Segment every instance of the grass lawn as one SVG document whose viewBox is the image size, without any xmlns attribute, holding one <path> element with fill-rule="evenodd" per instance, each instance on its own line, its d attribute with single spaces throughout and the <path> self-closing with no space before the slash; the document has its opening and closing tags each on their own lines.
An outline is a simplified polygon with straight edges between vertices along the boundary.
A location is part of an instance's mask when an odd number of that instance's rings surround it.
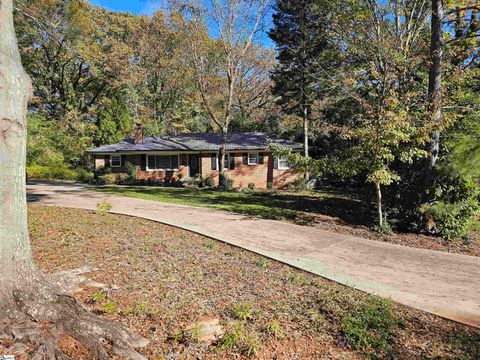
<svg viewBox="0 0 480 360">
<path fill-rule="evenodd" d="M 348 223 L 366 225 L 370 223 L 371 215 L 364 202 L 359 196 L 352 193 L 342 193 L 332 190 L 312 191 L 301 193 L 265 191 L 256 191 L 247 193 L 239 192 L 226 192 L 204 189 L 137 186 L 102 186 L 94 189 L 111 194 L 122 195 L 169 203 L 213 208 L 270 219 L 291 220 L 304 223 L 312 220 L 307 214 L 328 214 L 333 217 L 337 217 Z"/>
<path fill-rule="evenodd" d="M 205 189 L 138 186 L 102 186 L 91 188 L 114 195 L 121 195 L 168 203 L 194 206 L 207 207 L 270 219 L 289 221 L 301 225 L 308 225 L 335 232 L 407 246 L 471 255 L 480 257 L 480 221 L 476 231 L 472 231 L 469 241 L 458 239 L 454 241 L 444 241 L 438 237 L 412 233 L 397 233 L 387 234 L 374 231 L 371 227 L 375 220 L 374 208 L 370 203 L 372 194 L 364 194 L 360 191 L 343 191 L 328 189 L 298 193 L 289 192 L 257 191 L 248 193 L 236 192 L 224 192 Z"/>
<path fill-rule="evenodd" d="M 241 359 L 245 358 L 268 359 L 317 359 L 402 358 L 480 359 L 480 331 L 336 284 L 318 277 L 251 253 L 183 230 L 141 219 L 111 214 L 99 215 L 89 211 L 48 207 L 35 204 L 29 206 L 29 226 L 35 260 L 39 267 L 50 273 L 89 265 L 97 269 L 87 276 L 109 285 L 103 289 L 87 288 L 77 295 L 78 299 L 100 316 L 120 322 L 149 339 L 151 344 L 141 351 L 150 359 Z M 194 333 L 184 332 L 185 327 L 197 320 L 217 318 L 227 333 L 213 344 L 199 342 Z"/>
</svg>

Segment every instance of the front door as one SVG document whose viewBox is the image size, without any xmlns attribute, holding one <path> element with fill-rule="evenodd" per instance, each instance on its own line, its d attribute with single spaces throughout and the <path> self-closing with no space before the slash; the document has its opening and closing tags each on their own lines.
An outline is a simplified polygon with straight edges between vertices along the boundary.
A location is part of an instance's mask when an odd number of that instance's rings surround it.
<svg viewBox="0 0 480 360">
<path fill-rule="evenodd" d="M 190 177 L 195 177 L 199 175 L 200 173 L 200 158 L 198 154 L 189 154 L 188 156 L 189 176 Z"/>
</svg>

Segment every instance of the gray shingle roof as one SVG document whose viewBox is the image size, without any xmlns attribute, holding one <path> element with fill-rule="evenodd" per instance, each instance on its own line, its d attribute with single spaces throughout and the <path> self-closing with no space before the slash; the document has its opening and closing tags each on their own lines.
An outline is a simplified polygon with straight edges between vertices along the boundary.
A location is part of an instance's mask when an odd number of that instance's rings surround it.
<svg viewBox="0 0 480 360">
<path fill-rule="evenodd" d="M 144 143 L 140 144 L 135 144 L 133 138 L 126 138 L 120 143 L 102 146 L 87 151 L 91 153 L 133 152 L 166 151 L 217 151 L 221 143 L 221 134 L 205 133 L 191 133 L 187 134 L 180 134 L 173 136 L 149 137 L 144 137 Z M 303 148 L 303 144 L 296 142 L 277 138 L 274 134 L 257 132 L 249 133 L 235 133 L 229 134 L 227 144 L 227 150 L 266 150 L 270 142 L 286 148 L 294 150 L 299 150 Z"/>
</svg>

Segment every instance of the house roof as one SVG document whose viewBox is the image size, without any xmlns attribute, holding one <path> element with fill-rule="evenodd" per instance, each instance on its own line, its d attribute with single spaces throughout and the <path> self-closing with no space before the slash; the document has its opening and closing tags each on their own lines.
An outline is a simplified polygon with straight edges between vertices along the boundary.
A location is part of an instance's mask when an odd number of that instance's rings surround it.
<svg viewBox="0 0 480 360">
<path fill-rule="evenodd" d="M 136 144 L 133 138 L 126 138 L 122 142 L 114 144 L 101 146 L 87 151 L 90 153 L 141 152 L 166 151 L 217 151 L 221 144 L 221 134 L 205 133 L 189 133 L 187 134 L 179 134 L 174 136 L 148 137 L 144 137 L 144 143 Z M 232 133 L 228 135 L 227 142 L 227 150 L 266 150 L 270 143 L 286 148 L 294 150 L 299 150 L 303 148 L 302 144 L 294 141 L 277 138 L 273 133 L 251 132 L 249 133 Z"/>
</svg>

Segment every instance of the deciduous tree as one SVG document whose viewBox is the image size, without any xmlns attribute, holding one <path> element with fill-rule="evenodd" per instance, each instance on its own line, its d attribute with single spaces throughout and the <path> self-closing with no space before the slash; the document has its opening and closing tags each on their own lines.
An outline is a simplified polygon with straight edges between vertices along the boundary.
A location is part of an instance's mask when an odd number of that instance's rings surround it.
<svg viewBox="0 0 480 360">
<path fill-rule="evenodd" d="M 223 136 L 219 150 L 220 156 L 220 181 L 223 182 L 224 163 L 227 140 L 235 97 L 240 79 L 240 70 L 248 52 L 251 48 L 256 39 L 256 35 L 262 27 L 269 0 L 187 0 L 180 3 L 179 8 L 191 20 L 190 25 L 192 29 L 190 47 L 197 85 L 201 94 L 203 105 Z M 209 41 L 208 30 L 217 37 L 217 41 Z M 212 70 L 211 57 L 216 57 L 217 62 Z"/>
<path fill-rule="evenodd" d="M 69 335 L 85 346 L 91 353 L 91 358 L 108 359 L 112 357 L 104 348 L 101 341 L 105 339 L 112 344 L 112 352 L 133 359 L 144 359 L 133 347 L 147 344 L 143 338 L 133 335 L 118 325 L 96 317 L 84 309 L 68 292 L 69 286 L 75 285 L 74 277 L 47 276 L 36 269 L 32 258 L 27 223 L 25 164 L 26 154 L 26 122 L 27 106 L 32 94 L 32 85 L 29 77 L 23 69 L 14 28 L 13 15 L 13 0 L 0 0 L 0 90 L 0 160 L 2 168 L 0 178 L 0 337 L 37 346 L 31 357 L 50 358 L 67 358 L 68 356 L 61 350 L 60 341 L 65 335 Z"/>
</svg>

